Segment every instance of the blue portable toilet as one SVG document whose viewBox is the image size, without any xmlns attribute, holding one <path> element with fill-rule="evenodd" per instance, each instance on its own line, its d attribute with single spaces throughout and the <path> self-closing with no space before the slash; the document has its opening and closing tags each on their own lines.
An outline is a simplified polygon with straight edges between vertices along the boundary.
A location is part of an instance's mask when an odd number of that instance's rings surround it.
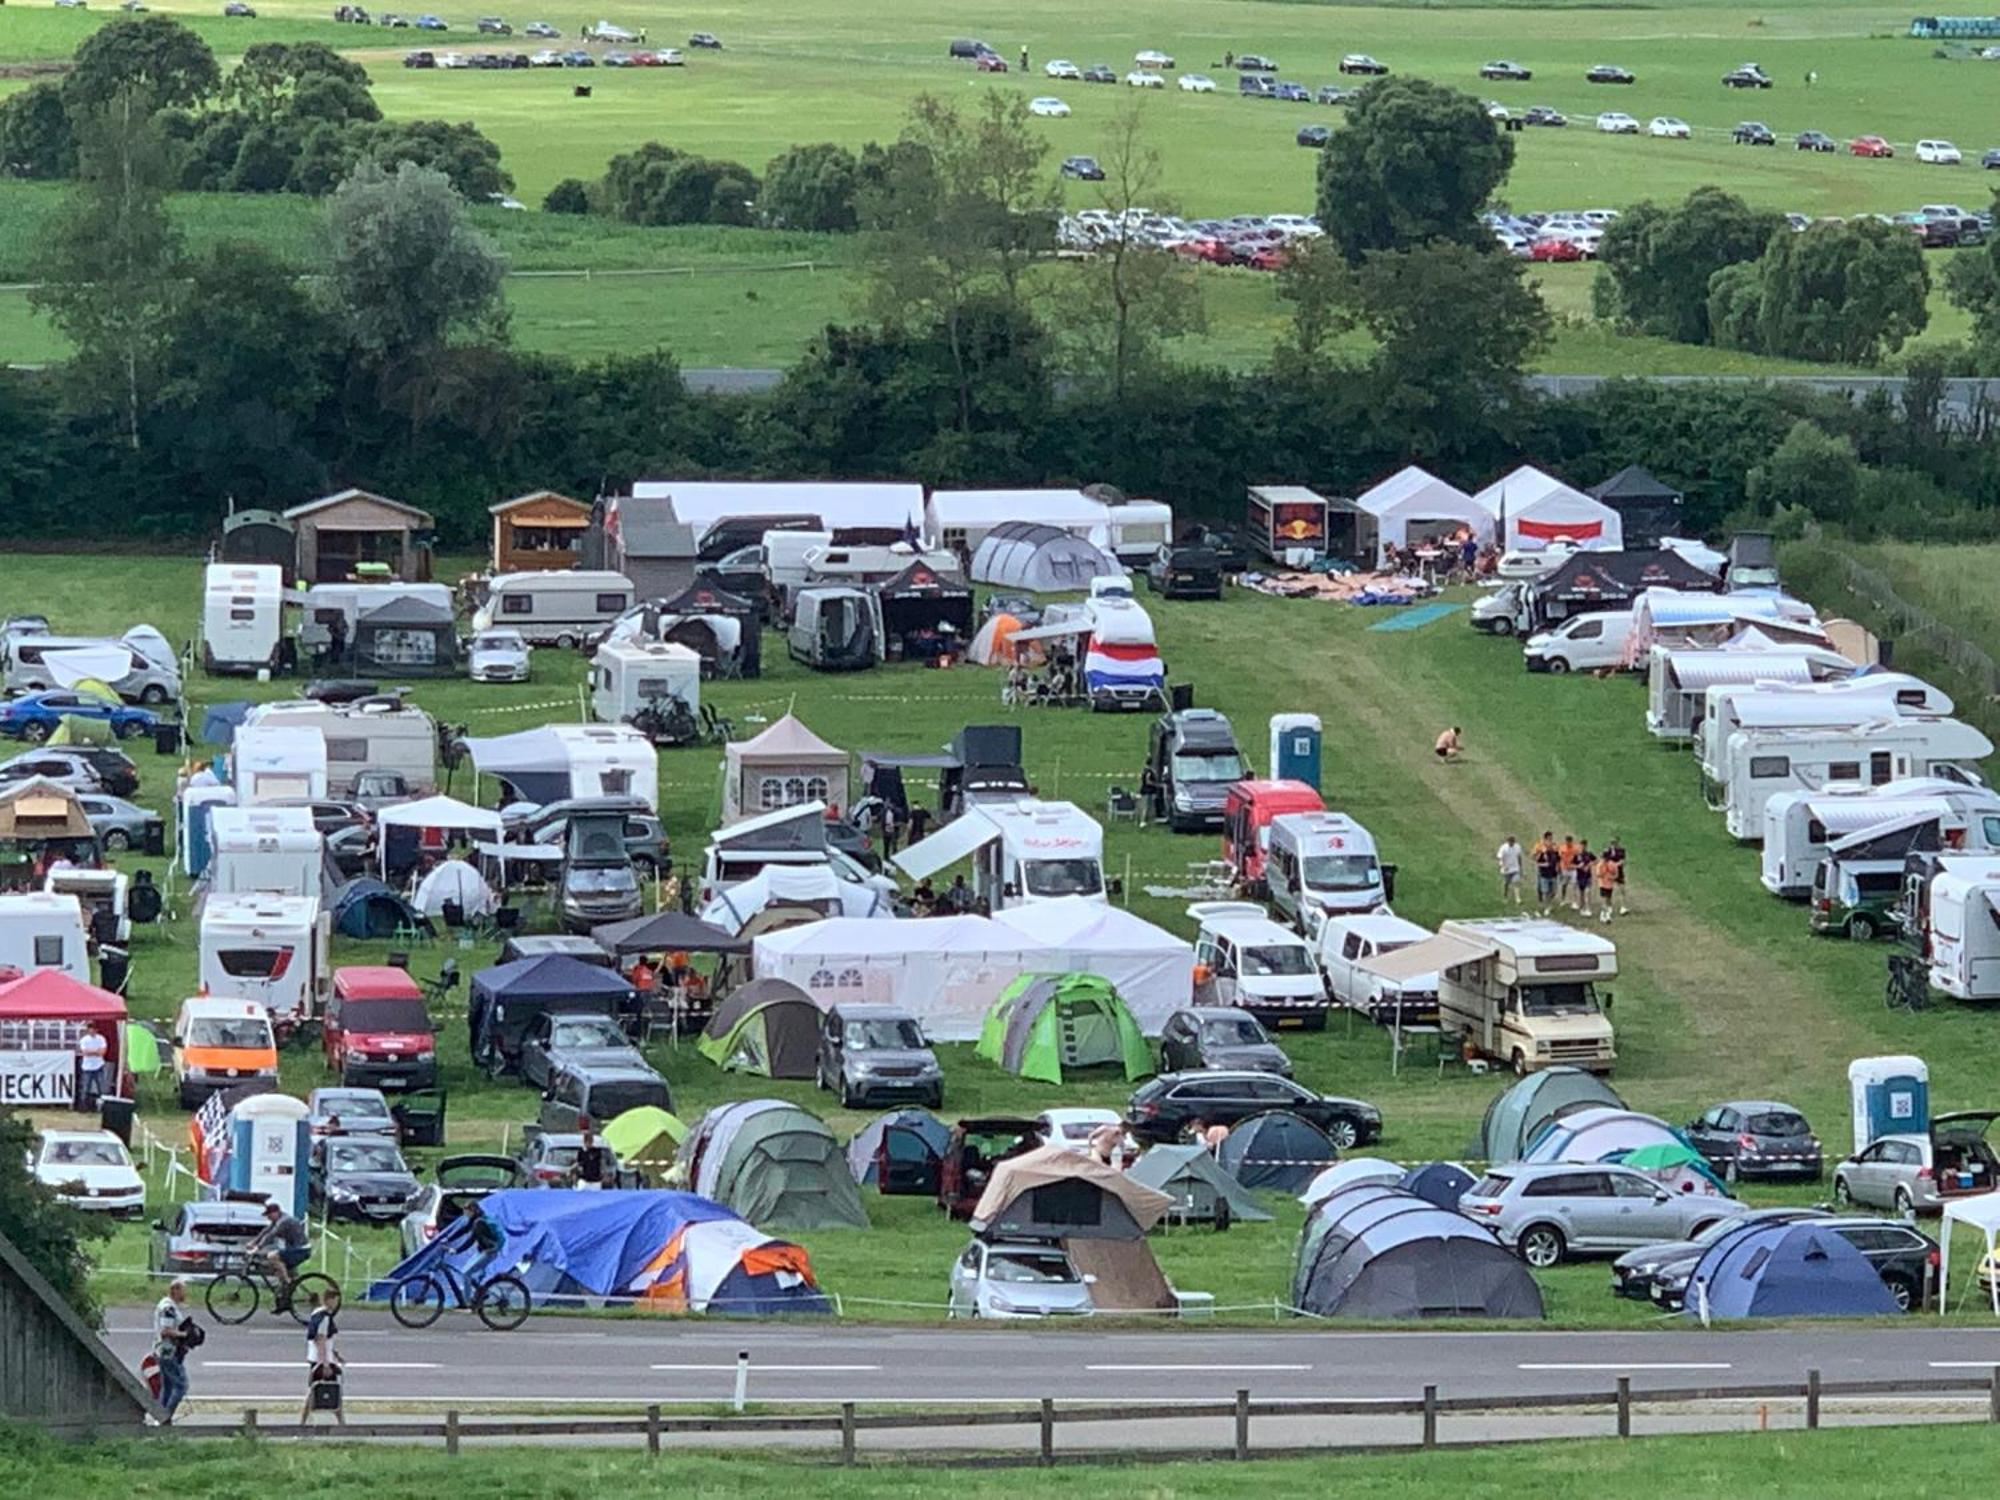
<svg viewBox="0 0 2000 1500">
<path fill-rule="evenodd" d="M 285 1211 L 303 1220 L 308 1209 L 309 1110 L 303 1101 L 288 1095 L 267 1092 L 239 1100 L 230 1111 L 227 1125 L 229 1149 L 221 1176 L 223 1188 L 237 1193 L 256 1193 L 278 1203 Z"/>
<path fill-rule="evenodd" d="M 208 811 L 215 805 L 235 805 L 237 794 L 233 786 L 219 785 L 190 785 L 180 795 L 179 859 L 184 872 L 192 879 L 199 879 L 206 870 L 213 854 L 213 842 Z"/>
<path fill-rule="evenodd" d="M 1916 1056 L 1892 1055 L 1855 1059 L 1849 1067 L 1854 1148 L 1857 1153 L 1879 1137 L 1888 1134 L 1924 1133 L 1929 1129 L 1928 1072 L 1924 1061 Z"/>
<path fill-rule="evenodd" d="M 1274 714 L 1270 720 L 1270 777 L 1274 780 L 1296 780 L 1321 791 L 1322 725 L 1318 716 L 1307 713 Z"/>
</svg>

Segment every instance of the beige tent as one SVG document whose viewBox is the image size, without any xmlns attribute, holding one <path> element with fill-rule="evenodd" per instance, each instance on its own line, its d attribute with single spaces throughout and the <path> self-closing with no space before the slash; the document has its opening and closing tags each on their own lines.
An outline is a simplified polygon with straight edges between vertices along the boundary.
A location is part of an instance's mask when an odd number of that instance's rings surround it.
<svg viewBox="0 0 2000 1500">
<path fill-rule="evenodd" d="M 92 828 L 78 801 L 69 789 L 48 778 L 33 777 L 8 790 L 0 799 L 0 839 L 27 840 L 90 838 Z"/>
<path fill-rule="evenodd" d="M 730 743 L 725 750 L 724 824 L 817 800 L 844 812 L 846 802 L 848 754 L 821 739 L 789 712 L 751 740 Z"/>
<path fill-rule="evenodd" d="M 998 1164 L 972 1213 L 972 1231 L 987 1237 L 1078 1238 L 1136 1240 L 1155 1225 L 1175 1201 L 1167 1194 L 1146 1186 L 1087 1154 L 1055 1146 L 1043 1146 Z"/>
</svg>

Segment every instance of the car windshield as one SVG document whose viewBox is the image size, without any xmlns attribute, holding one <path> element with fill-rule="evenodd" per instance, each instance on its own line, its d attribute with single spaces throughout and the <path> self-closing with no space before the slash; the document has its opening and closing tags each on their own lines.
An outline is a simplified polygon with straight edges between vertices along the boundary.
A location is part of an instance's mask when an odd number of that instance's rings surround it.
<svg viewBox="0 0 2000 1500">
<path fill-rule="evenodd" d="M 1246 948 L 1242 950 L 1241 973 L 1247 977 L 1288 977 L 1308 975 L 1314 971 L 1310 951 L 1301 943 Z"/>
<path fill-rule="evenodd" d="M 188 1046 L 235 1049 L 268 1049 L 273 1045 L 268 1022 L 253 1018 L 230 1019 L 218 1018 L 199 1018 L 190 1023 L 186 1041 Z"/>
<path fill-rule="evenodd" d="M 603 867 L 588 867 L 573 869 L 570 873 L 567 884 L 570 892 L 579 895 L 617 895 L 636 892 L 637 886 L 635 875 L 629 864 Z"/>
<path fill-rule="evenodd" d="M 1309 888 L 1321 890 L 1356 891 L 1372 889 L 1379 884 L 1379 869 L 1376 859 L 1370 855 L 1315 855 L 1303 859 L 1304 884 Z"/>
<path fill-rule="evenodd" d="M 377 1094 L 322 1096 L 320 1108 L 322 1114 L 349 1119 L 357 1118 L 386 1119 L 391 1115 L 386 1099 Z"/>
<path fill-rule="evenodd" d="M 129 1162 L 122 1148 L 114 1142 L 88 1140 L 84 1141 L 57 1141 L 50 1144 L 43 1157 L 43 1163 L 78 1166 L 124 1166 Z"/>
<path fill-rule="evenodd" d="M 1246 778 L 1247 772 L 1241 756 L 1233 750 L 1228 752 L 1195 754 L 1176 754 L 1171 759 L 1171 773 L 1175 781 L 1193 783 L 1231 783 Z"/>
<path fill-rule="evenodd" d="M 918 1049 L 925 1045 L 920 1028 L 913 1019 L 879 1019 L 853 1023 L 848 1032 L 849 1046 L 858 1049 Z"/>
<path fill-rule="evenodd" d="M 1093 858 L 1050 860 L 1032 860 L 1024 862 L 1024 875 L 1027 893 L 1039 897 L 1088 896 L 1102 893 L 1103 883 L 1100 864 Z"/>
<path fill-rule="evenodd" d="M 411 998 L 383 998 L 347 1002 L 344 1008 L 344 1025 L 349 1032 L 428 1034 L 434 1029 L 423 1001 Z"/>
<path fill-rule="evenodd" d="M 558 1048 L 622 1047 L 626 1045 L 625 1037 L 615 1024 L 607 1019 L 566 1023 L 555 1026 L 551 1045 Z"/>
<path fill-rule="evenodd" d="M 1268 1043 L 1269 1037 L 1261 1025 L 1253 1018 L 1246 1016 L 1208 1021 L 1202 1025 L 1201 1036 L 1207 1044 L 1230 1046 Z"/>
<path fill-rule="evenodd" d="M 407 1170 L 398 1148 L 386 1142 L 343 1142 L 332 1146 L 328 1149 L 328 1168 L 336 1172 L 363 1173 L 401 1173 Z"/>
<path fill-rule="evenodd" d="M 991 1253 L 987 1261 L 986 1279 L 996 1282 L 1014 1284 L 1068 1284 L 1076 1282 L 1076 1275 L 1065 1256 L 1057 1252 L 1008 1251 Z"/>
<path fill-rule="evenodd" d="M 1753 1135 L 1772 1137 L 1788 1137 L 1803 1136 L 1809 1133 L 1809 1127 L 1805 1118 L 1793 1111 L 1766 1111 L 1749 1116 L 1746 1123 L 1747 1131 Z"/>
<path fill-rule="evenodd" d="M 1593 984 L 1572 982 L 1528 986 L 1517 990 L 1521 1014 L 1534 1017 L 1554 1017 L 1597 1014 L 1599 1007 Z"/>
<path fill-rule="evenodd" d="M 525 648 L 525 639 L 515 632 L 490 632 L 475 637 L 472 643 L 472 649 L 478 651 L 518 651 Z"/>
</svg>

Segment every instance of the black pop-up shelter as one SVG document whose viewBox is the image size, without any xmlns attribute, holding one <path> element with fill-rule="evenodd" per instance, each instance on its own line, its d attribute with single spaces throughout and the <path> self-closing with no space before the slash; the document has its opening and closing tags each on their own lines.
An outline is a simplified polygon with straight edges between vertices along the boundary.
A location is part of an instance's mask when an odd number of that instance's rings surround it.
<svg viewBox="0 0 2000 1500">
<path fill-rule="evenodd" d="M 351 663 L 354 671 L 392 677 L 456 675 L 459 666 L 456 625 L 450 610 L 418 598 L 404 596 L 358 616 L 351 641 Z"/>
<path fill-rule="evenodd" d="M 735 675 L 745 678 L 758 678 L 761 674 L 761 611 L 756 603 L 724 589 L 713 581 L 698 577 L 679 593 L 659 601 L 656 606 L 661 616 L 677 616 L 694 621 L 710 616 L 725 617 L 738 622 L 741 634 L 736 649 Z M 681 641 L 698 650 L 702 649 L 692 641 Z M 670 633 L 665 639 L 678 639 Z"/>
<path fill-rule="evenodd" d="M 1620 514 L 1625 547 L 1629 548 L 1655 548 L 1662 537 L 1678 535 L 1684 495 L 1639 466 L 1628 466 L 1589 490 L 1588 495 Z"/>
<path fill-rule="evenodd" d="M 750 942 L 715 925 L 676 911 L 669 910 L 616 923 L 593 927 L 590 938 L 610 954 L 619 957 L 641 954 L 682 952 L 695 953 L 739 954 L 750 952 Z"/>
<path fill-rule="evenodd" d="M 973 592 L 965 583 L 917 559 L 878 588 L 885 634 L 892 642 L 919 632 L 949 630 L 955 633 L 961 650 L 970 644 L 973 632 Z"/>
<path fill-rule="evenodd" d="M 471 1057 L 495 1076 L 518 1063 L 522 1039 L 532 1019 L 545 1012 L 556 1011 L 616 1015 L 631 1006 L 635 991 L 615 970 L 560 954 L 518 960 L 482 969 L 471 976 L 468 1027 Z"/>
<path fill-rule="evenodd" d="M 1440 1317 L 1543 1317 L 1542 1293 L 1528 1268 L 1485 1227 L 1409 1192 L 1376 1184 L 1358 1184 L 1330 1195 L 1312 1208 L 1301 1238 L 1292 1291 L 1293 1306 L 1316 1316 L 1373 1319 L 1432 1319 Z"/>
<path fill-rule="evenodd" d="M 1677 552 L 1662 549 L 1614 551 L 1580 551 L 1527 587 L 1530 629 L 1537 631 L 1575 615 L 1628 609 L 1641 593 L 1656 586 L 1689 593 L 1720 592 L 1723 580 L 1691 564 Z"/>
</svg>

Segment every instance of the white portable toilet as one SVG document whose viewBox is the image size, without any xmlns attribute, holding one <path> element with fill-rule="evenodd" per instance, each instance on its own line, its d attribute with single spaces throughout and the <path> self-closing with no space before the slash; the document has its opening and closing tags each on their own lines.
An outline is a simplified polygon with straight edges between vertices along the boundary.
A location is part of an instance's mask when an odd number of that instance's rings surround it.
<svg viewBox="0 0 2000 1500">
<path fill-rule="evenodd" d="M 1922 1059 L 1905 1054 L 1854 1059 L 1849 1066 L 1854 1147 L 1856 1154 L 1882 1135 L 1924 1132 L 1929 1127 L 1927 1066 Z"/>
<path fill-rule="evenodd" d="M 1322 724 L 1319 716 L 1309 713 L 1280 713 L 1270 718 L 1270 777 L 1274 780 L 1295 780 L 1321 790 Z"/>
</svg>

